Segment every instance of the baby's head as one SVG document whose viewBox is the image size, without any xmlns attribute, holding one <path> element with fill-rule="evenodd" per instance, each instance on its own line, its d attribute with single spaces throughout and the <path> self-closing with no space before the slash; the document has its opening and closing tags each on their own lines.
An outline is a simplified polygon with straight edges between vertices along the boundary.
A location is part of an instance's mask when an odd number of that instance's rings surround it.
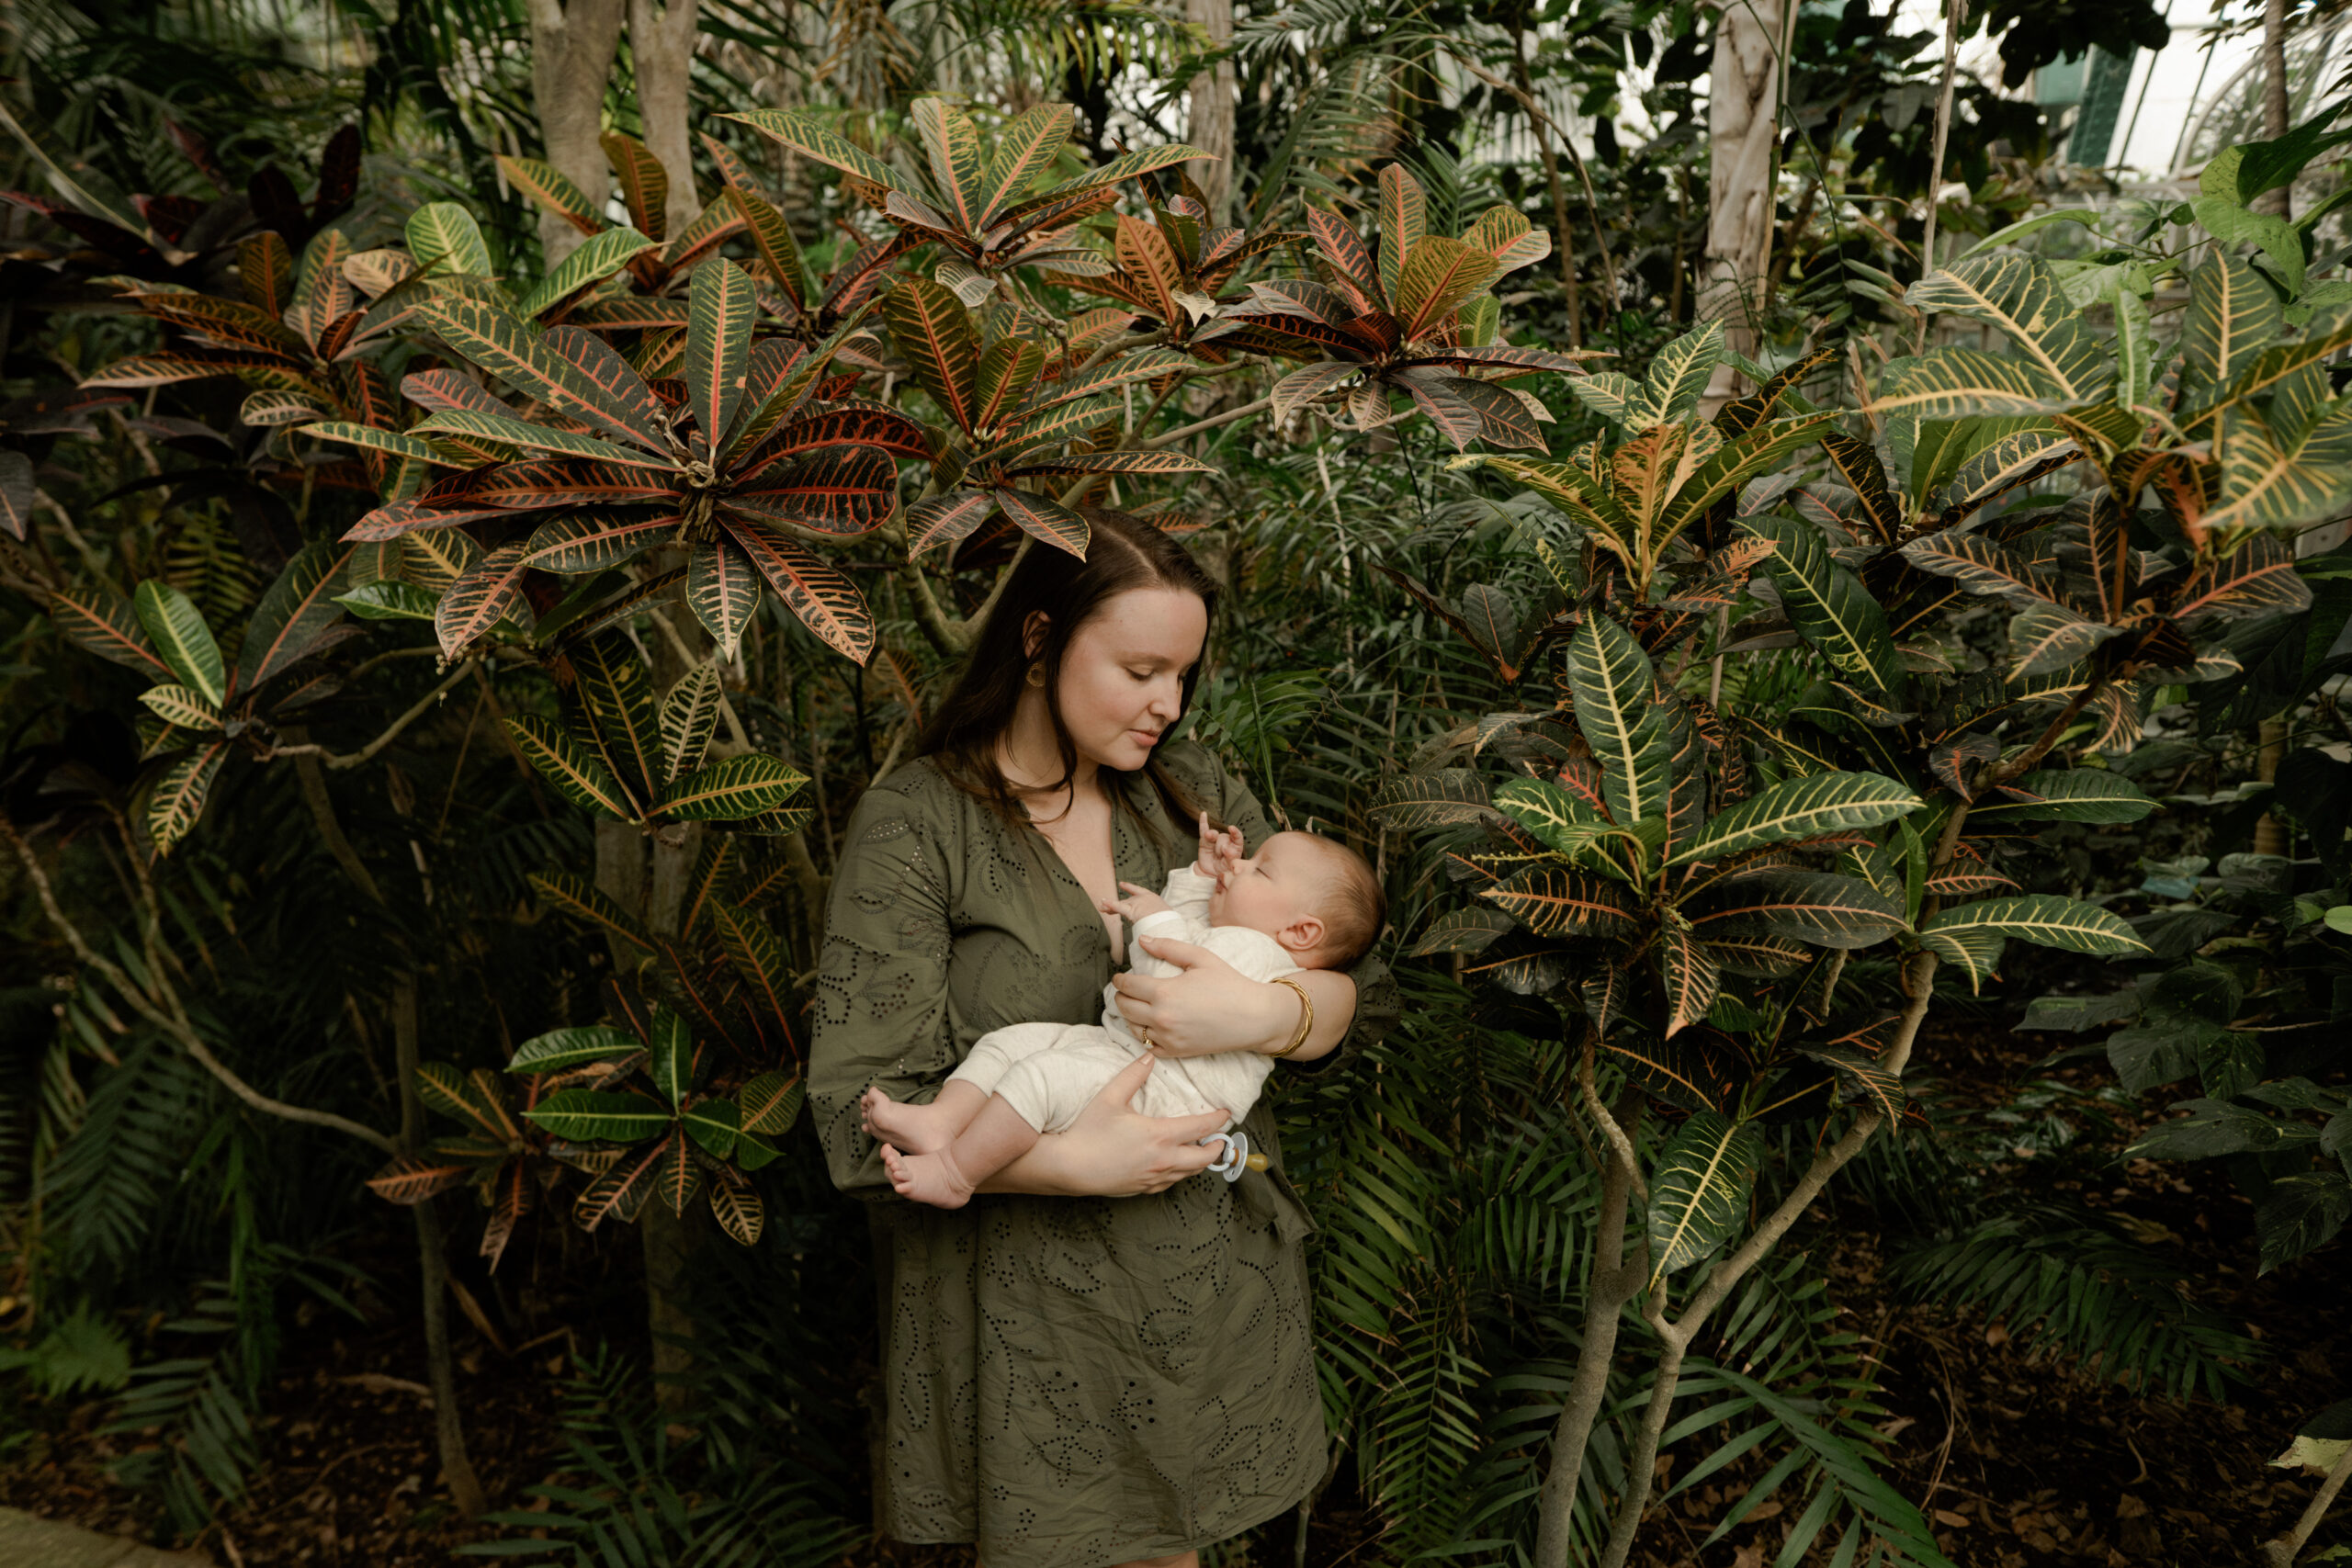
<svg viewBox="0 0 2352 1568">
<path fill-rule="evenodd" d="M 1304 969 L 1332 969 L 1347 966 L 1367 951 L 1385 925 L 1385 897 L 1373 870 L 1361 855 L 1336 840 L 1295 830 L 1273 835 L 1225 878 L 1209 901 L 1209 921 L 1214 926 L 1242 926 L 1273 936 Z"/>
</svg>

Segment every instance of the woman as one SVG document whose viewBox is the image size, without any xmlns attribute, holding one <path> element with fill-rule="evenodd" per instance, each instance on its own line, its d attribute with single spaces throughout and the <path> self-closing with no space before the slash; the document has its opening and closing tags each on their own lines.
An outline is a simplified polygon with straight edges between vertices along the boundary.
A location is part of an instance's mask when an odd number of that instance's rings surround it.
<svg viewBox="0 0 2352 1568">
<path fill-rule="evenodd" d="M 1234 1183 L 1199 1175 L 1217 1151 L 1198 1142 L 1221 1118 L 1145 1118 L 1127 1105 L 1153 1062 L 1140 1058 L 1065 1133 L 1045 1136 L 959 1211 L 897 1201 L 858 1111 L 866 1087 L 924 1102 L 981 1033 L 1024 1020 L 1092 1022 L 1125 953 L 1119 920 L 1095 908 L 1123 879 L 1159 886 L 1170 864 L 1195 852 L 1197 810 L 1241 829 L 1251 849 L 1272 831 L 1256 802 L 1200 747 L 1161 741 L 1188 702 L 1214 604 L 1214 586 L 1182 547 L 1138 519 L 1096 511 L 1086 560 L 1046 547 L 1026 553 L 912 762 L 871 787 L 852 814 L 829 910 L 809 1078 L 811 1108 L 838 1186 L 873 1204 L 884 1373 L 876 1510 L 884 1532 L 909 1542 L 978 1542 L 984 1568 L 1197 1567 L 1196 1550 L 1295 1507 L 1325 1476 L 1328 1446 L 1312 1365 L 1303 1206 L 1283 1176 L 1267 1100 L 1242 1124 L 1270 1166 Z M 1202 951 L 1170 942 L 1149 950 L 1186 967 L 1171 979 L 1118 975 L 1123 1013 L 1169 1056 L 1253 1049 L 1312 1071 L 1395 1017 L 1393 989 L 1382 966 L 1302 974 L 1313 1019 L 1289 987 L 1251 982 Z"/>
</svg>

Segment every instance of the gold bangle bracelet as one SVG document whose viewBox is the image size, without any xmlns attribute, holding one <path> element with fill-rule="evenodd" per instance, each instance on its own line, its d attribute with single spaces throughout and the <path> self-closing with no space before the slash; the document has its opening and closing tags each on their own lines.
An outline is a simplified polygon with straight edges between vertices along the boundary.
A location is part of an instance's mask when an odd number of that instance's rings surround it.
<svg viewBox="0 0 2352 1568">
<path fill-rule="evenodd" d="M 1287 1044 L 1281 1049 L 1269 1055 L 1275 1058 L 1288 1056 L 1305 1043 L 1313 1026 L 1315 1011 L 1311 998 L 1302 986 L 1288 978 L 1278 978 L 1271 983 L 1290 988 L 1301 999 L 1303 1013 L 1296 1032 Z"/>
</svg>

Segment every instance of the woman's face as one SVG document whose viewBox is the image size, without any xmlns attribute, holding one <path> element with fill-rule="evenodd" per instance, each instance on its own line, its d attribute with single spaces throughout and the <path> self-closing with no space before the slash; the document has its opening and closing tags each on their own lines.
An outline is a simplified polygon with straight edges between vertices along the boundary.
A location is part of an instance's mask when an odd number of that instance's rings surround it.
<svg viewBox="0 0 2352 1568">
<path fill-rule="evenodd" d="M 1182 715 L 1183 677 L 1201 655 L 1207 627 L 1206 606 L 1197 595 L 1182 590 L 1156 587 L 1128 591 L 1107 599 L 1072 635 L 1065 649 L 1059 673 L 1058 701 L 1062 720 L 1080 755 L 1102 766 L 1128 773 L 1142 766 L 1167 728 Z"/>
</svg>

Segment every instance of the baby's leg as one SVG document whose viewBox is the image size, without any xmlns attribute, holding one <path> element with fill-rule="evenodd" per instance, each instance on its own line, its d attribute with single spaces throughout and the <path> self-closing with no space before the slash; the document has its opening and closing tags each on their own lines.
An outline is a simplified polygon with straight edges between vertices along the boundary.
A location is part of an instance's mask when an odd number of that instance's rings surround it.
<svg viewBox="0 0 2352 1568">
<path fill-rule="evenodd" d="M 870 1088 L 861 1100 L 864 1128 L 869 1135 L 906 1152 L 929 1154 L 948 1146 L 979 1111 L 1007 1070 L 1035 1054 L 1051 1048 L 1069 1027 L 1043 1021 L 1007 1026 L 981 1036 L 949 1077 L 932 1105 L 919 1105 L 892 1101 L 879 1088 Z"/>
<path fill-rule="evenodd" d="M 864 1128 L 873 1138 L 912 1153 L 929 1154 L 946 1147 L 979 1113 L 990 1097 L 985 1089 L 951 1077 L 930 1105 L 892 1101 L 879 1087 L 870 1087 L 861 1100 Z"/>
<path fill-rule="evenodd" d="M 903 1198 L 944 1208 L 960 1208 L 967 1202 L 978 1184 L 1008 1166 L 1035 1145 L 1040 1134 L 1002 1098 L 992 1096 L 951 1145 L 931 1153 L 903 1154 L 887 1143 L 880 1151 L 894 1188 Z"/>
</svg>

